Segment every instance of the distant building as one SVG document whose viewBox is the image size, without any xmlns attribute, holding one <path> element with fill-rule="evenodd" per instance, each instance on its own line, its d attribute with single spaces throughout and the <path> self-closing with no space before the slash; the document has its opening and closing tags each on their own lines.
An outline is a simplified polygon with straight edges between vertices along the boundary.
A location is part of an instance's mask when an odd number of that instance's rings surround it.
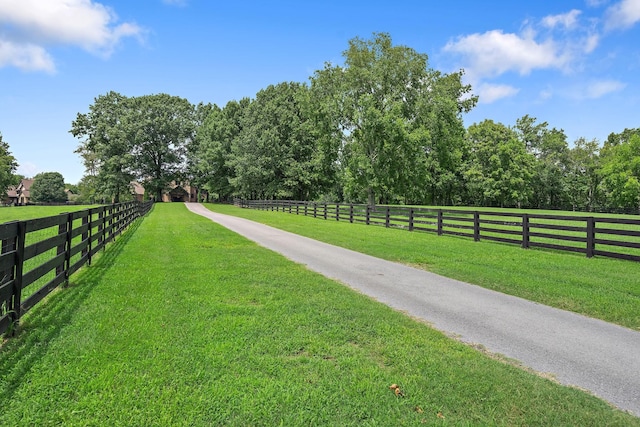
<svg viewBox="0 0 640 427">
<path fill-rule="evenodd" d="M 139 183 L 135 181 L 131 182 L 132 189 L 132 193 L 135 201 L 141 202 L 144 201 L 144 197 L 145 191 L 144 187 Z"/>
<path fill-rule="evenodd" d="M 197 202 L 200 191 L 194 186 L 192 186 L 188 183 L 181 183 L 179 184 L 174 181 L 170 185 L 170 190 L 163 192 L 162 199 L 163 202 Z"/>
<path fill-rule="evenodd" d="M 7 191 L 7 196 L 6 200 L 8 204 L 21 205 L 27 205 L 30 201 L 30 188 L 33 183 L 33 179 L 22 179 L 18 185 L 10 187 Z"/>
<path fill-rule="evenodd" d="M 17 196 L 16 186 L 10 186 L 7 190 L 5 199 L 4 200 L 4 204 L 7 205 L 13 205 L 17 204 L 18 194 Z"/>
<path fill-rule="evenodd" d="M 192 186 L 187 182 L 181 184 L 174 181 L 170 183 L 168 190 L 163 191 L 161 202 L 197 202 L 202 198 L 206 198 L 207 194 L 205 190 L 200 190 L 194 186 Z M 135 181 L 131 182 L 134 199 L 137 201 L 144 201 L 145 190 L 142 184 Z"/>
</svg>

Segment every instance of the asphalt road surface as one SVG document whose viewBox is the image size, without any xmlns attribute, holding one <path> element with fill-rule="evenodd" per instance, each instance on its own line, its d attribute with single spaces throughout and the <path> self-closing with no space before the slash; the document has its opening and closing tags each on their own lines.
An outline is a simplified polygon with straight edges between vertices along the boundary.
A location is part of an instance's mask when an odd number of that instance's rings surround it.
<svg viewBox="0 0 640 427">
<path fill-rule="evenodd" d="M 348 250 L 240 218 L 214 213 L 199 204 L 187 204 L 187 208 L 253 241 L 325 276 L 345 284 L 385 304 L 428 322 L 435 328 L 466 343 L 480 344 L 490 352 L 507 356 L 538 372 L 551 375 L 561 383 L 584 389 L 624 410 L 640 416 L 640 332 L 504 294 L 440 276 L 432 273 Z"/>
</svg>

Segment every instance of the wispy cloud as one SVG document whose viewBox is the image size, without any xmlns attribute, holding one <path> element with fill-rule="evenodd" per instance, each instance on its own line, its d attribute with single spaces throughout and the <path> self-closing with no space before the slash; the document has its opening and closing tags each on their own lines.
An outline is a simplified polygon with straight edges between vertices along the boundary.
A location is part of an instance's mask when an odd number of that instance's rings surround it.
<svg viewBox="0 0 640 427">
<path fill-rule="evenodd" d="M 508 97 L 515 96 L 520 90 L 512 86 L 506 85 L 497 84 L 481 83 L 477 89 L 477 93 L 479 97 L 479 102 L 487 104 L 495 102 L 496 100 Z"/>
<path fill-rule="evenodd" d="M 640 0 L 623 0 L 618 3 L 608 8 L 605 17 L 605 30 L 609 31 L 613 30 L 624 29 L 631 27 L 640 21 Z"/>
<path fill-rule="evenodd" d="M 582 11 L 574 9 L 569 12 L 564 14 L 552 15 L 542 18 L 541 24 L 549 28 L 554 28 L 560 26 L 569 29 L 575 28 L 578 24 L 578 18 Z"/>
<path fill-rule="evenodd" d="M 615 80 L 601 80 L 592 82 L 587 86 L 586 90 L 583 94 L 582 97 L 590 99 L 597 99 L 609 94 L 623 90 L 626 86 L 626 84 Z"/>
<path fill-rule="evenodd" d="M 118 17 L 111 8 L 90 0 L 22 0 L 18 2 L 11 0 L 0 0 L 0 23 L 7 24 L 8 31 L 0 34 L 0 66 L 13 66 L 26 70 L 40 70 L 50 72 L 55 70 L 54 61 L 45 48 L 52 45 L 70 45 L 79 47 L 89 52 L 108 58 L 123 38 L 130 37 L 142 37 L 144 30 L 135 23 L 118 23 Z"/>
</svg>

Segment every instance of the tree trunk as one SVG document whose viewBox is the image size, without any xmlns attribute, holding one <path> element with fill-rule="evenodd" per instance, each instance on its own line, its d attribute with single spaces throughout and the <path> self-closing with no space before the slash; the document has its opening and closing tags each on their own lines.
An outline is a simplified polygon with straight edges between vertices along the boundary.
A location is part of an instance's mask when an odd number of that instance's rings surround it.
<svg viewBox="0 0 640 427">
<path fill-rule="evenodd" d="M 373 206 L 375 205 L 375 195 L 373 190 L 370 186 L 368 189 L 368 205 Z"/>
</svg>

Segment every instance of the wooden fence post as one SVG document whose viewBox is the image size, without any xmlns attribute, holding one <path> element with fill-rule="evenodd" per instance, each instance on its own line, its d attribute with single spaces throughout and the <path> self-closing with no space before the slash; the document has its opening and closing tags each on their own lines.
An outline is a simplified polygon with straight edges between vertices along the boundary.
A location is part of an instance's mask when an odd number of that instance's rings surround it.
<svg viewBox="0 0 640 427">
<path fill-rule="evenodd" d="M 388 205 L 386 208 L 385 221 L 385 225 L 387 228 L 390 227 L 390 208 Z"/>
<path fill-rule="evenodd" d="M 68 235 L 65 235 L 64 243 L 57 246 L 56 254 L 58 255 L 66 253 L 66 246 L 68 239 Z M 62 235 L 67 233 L 68 220 L 58 226 L 58 235 Z M 56 276 L 64 273 L 66 269 L 65 267 L 66 261 L 66 255 L 65 260 L 62 265 L 56 267 Z"/>
<path fill-rule="evenodd" d="M 354 219 L 354 214 L 353 205 L 354 204 L 350 203 L 349 218 L 350 223 L 353 223 Z"/>
<path fill-rule="evenodd" d="M 443 233 L 443 214 L 442 209 L 438 209 L 437 224 L 437 233 L 438 235 L 442 235 Z"/>
<path fill-rule="evenodd" d="M 69 276 L 69 271 L 71 264 L 71 252 L 72 242 L 73 220 L 73 213 L 67 213 L 67 230 L 66 241 L 67 239 L 65 258 L 65 282 L 68 286 Z"/>
<path fill-rule="evenodd" d="M 530 228 L 529 223 L 529 215 L 527 214 L 523 214 L 522 221 L 522 248 L 527 249 L 529 248 L 530 237 L 529 232 Z"/>
<path fill-rule="evenodd" d="M 370 206 L 368 205 L 366 205 L 366 225 L 370 225 Z"/>
<path fill-rule="evenodd" d="M 82 226 L 87 225 L 87 231 L 82 233 L 82 241 L 87 241 L 87 247 L 82 250 L 82 256 L 87 256 L 87 261 L 88 265 L 91 265 L 91 220 L 92 214 L 90 209 L 87 216 L 82 218 Z"/>
<path fill-rule="evenodd" d="M 339 217 L 340 211 L 340 205 L 338 202 L 336 205 L 336 209 L 335 214 L 336 214 L 335 218 L 337 222 L 338 221 L 340 220 L 340 215 Z"/>
<path fill-rule="evenodd" d="M 409 210 L 409 231 L 413 231 L 414 227 L 414 210 L 415 209 L 411 208 Z"/>
<path fill-rule="evenodd" d="M 323 206 L 323 216 L 325 220 L 328 218 L 328 214 L 327 203 L 324 203 Z"/>
<path fill-rule="evenodd" d="M 98 245 L 102 244 L 104 242 L 105 238 L 105 233 L 106 217 L 105 212 L 106 214 L 106 208 L 103 206 L 99 208 L 100 210 L 98 216 L 99 221 L 98 230 Z"/>
<path fill-rule="evenodd" d="M 14 277 L 13 294 L 12 302 L 10 309 L 12 312 L 12 334 L 15 335 L 17 327 L 19 323 L 21 315 L 21 297 L 23 273 L 24 261 L 25 240 L 26 236 L 26 222 L 21 220 L 18 224 L 18 234 L 15 243 L 16 252 Z"/>
<path fill-rule="evenodd" d="M 594 217 L 587 217 L 587 239 L 586 255 L 589 259 L 594 256 L 595 248 L 595 221 Z"/>
<path fill-rule="evenodd" d="M 480 241 L 480 225 L 479 212 L 475 210 L 474 215 L 474 241 Z"/>
</svg>

